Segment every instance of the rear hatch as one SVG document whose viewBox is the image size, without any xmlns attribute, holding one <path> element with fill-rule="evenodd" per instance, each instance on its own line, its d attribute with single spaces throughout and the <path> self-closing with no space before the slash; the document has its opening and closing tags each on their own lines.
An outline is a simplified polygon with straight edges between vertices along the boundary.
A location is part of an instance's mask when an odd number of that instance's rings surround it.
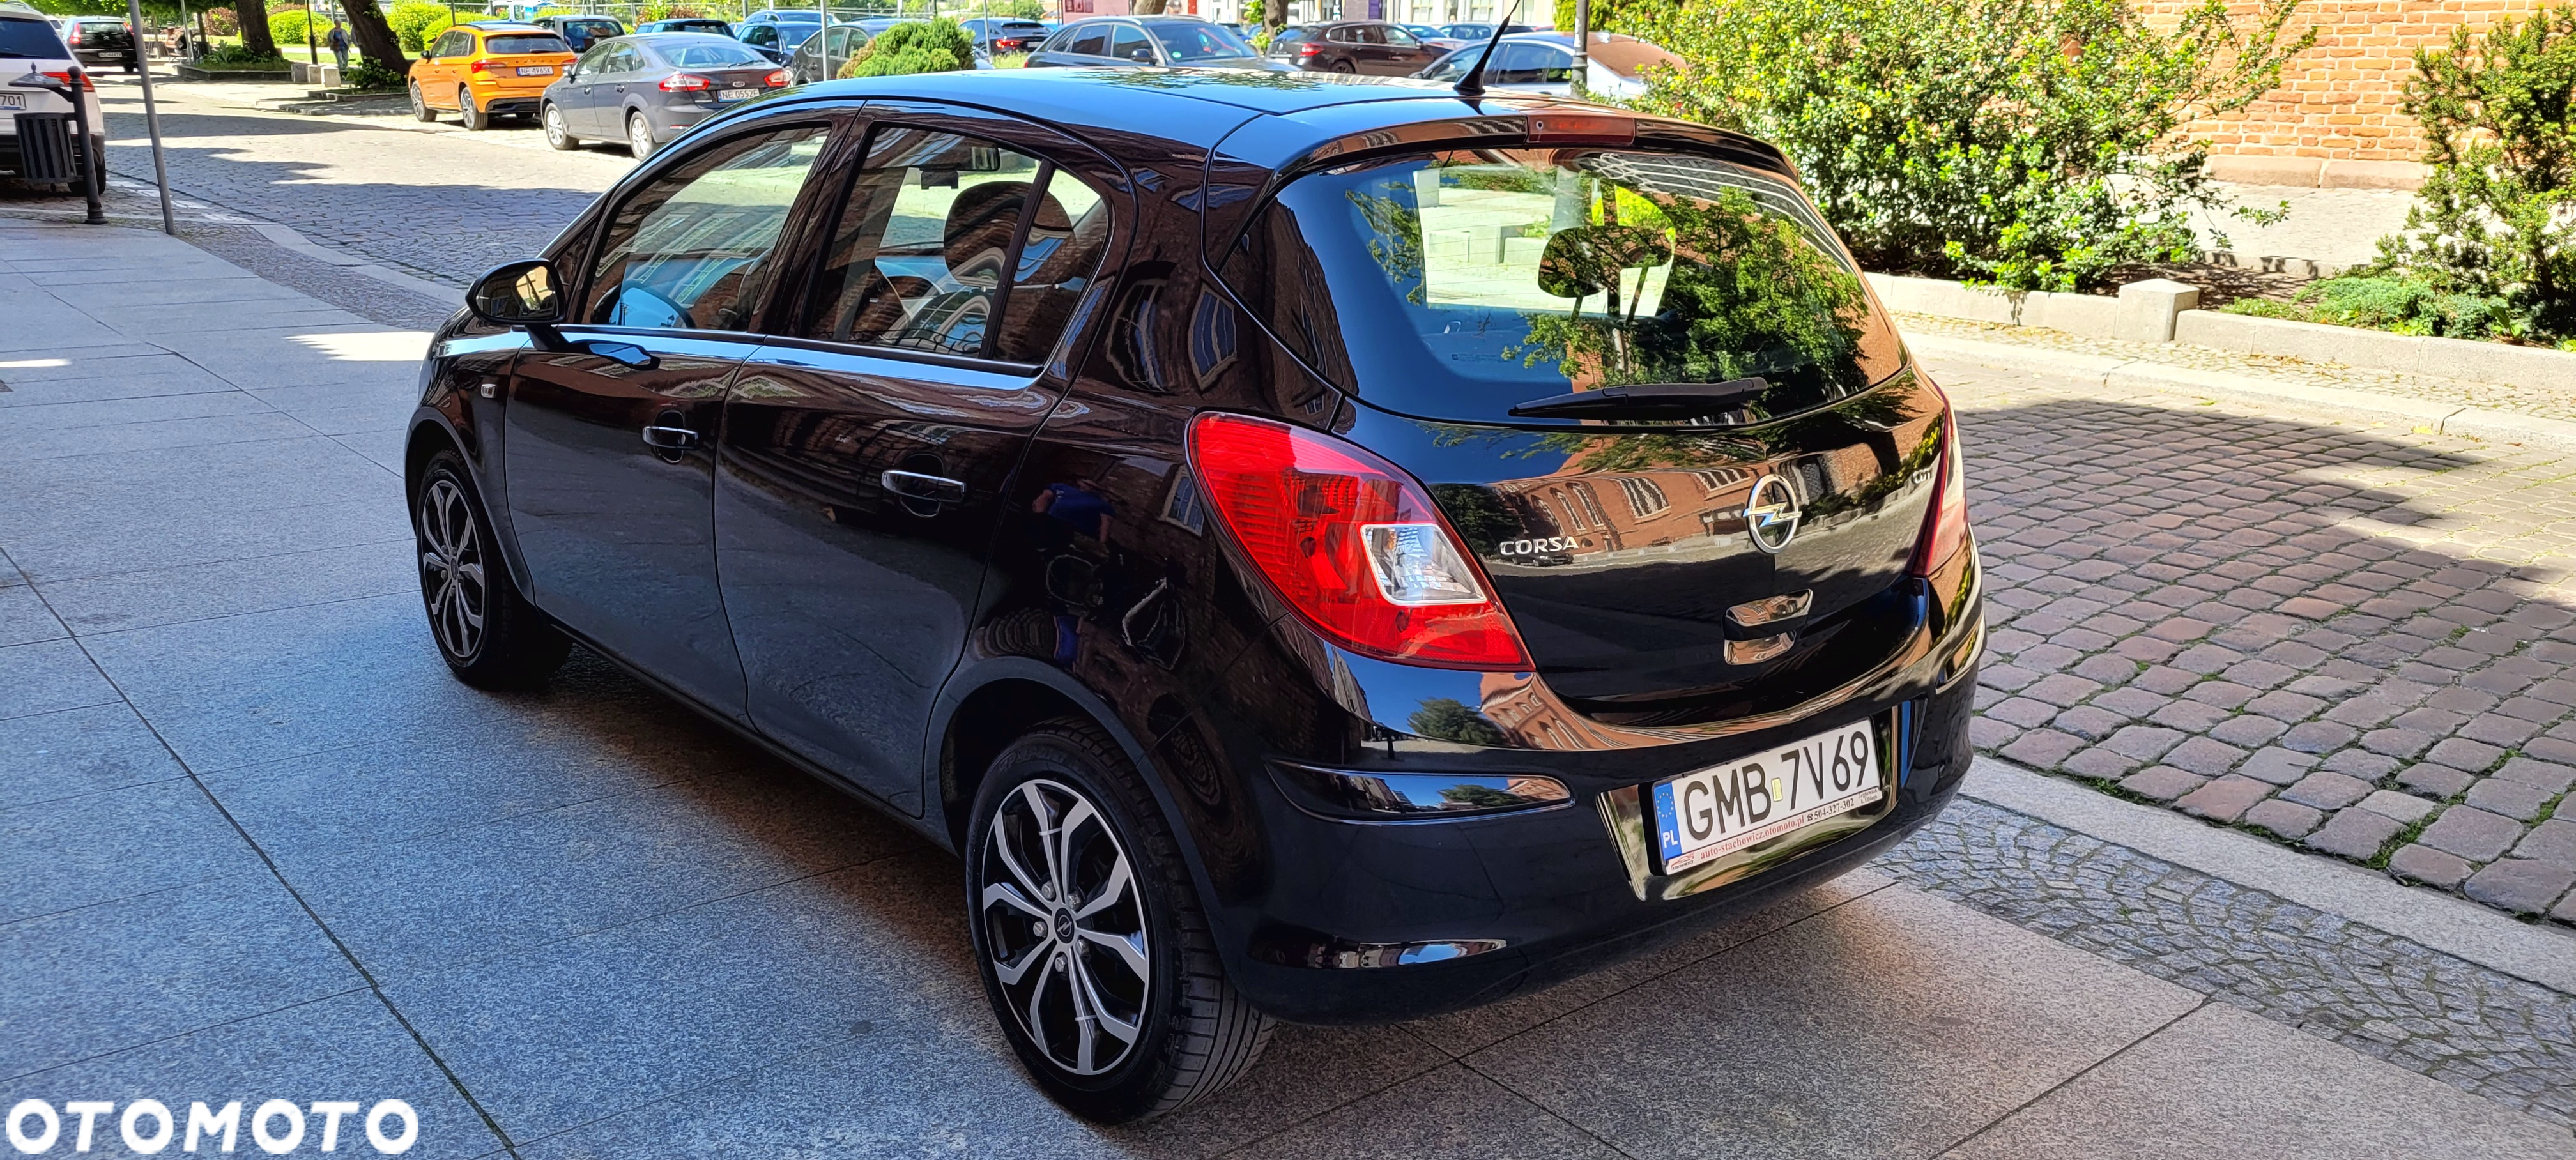
<svg viewBox="0 0 2576 1160">
<path fill-rule="evenodd" d="M 1625 146 L 1434 150 L 1381 157 L 1295 178 L 1223 254 L 1219 273 L 1281 344 L 1362 408 L 1349 434 L 1421 478 L 1484 568 L 1552 689 L 1579 711 L 1608 723 L 1683 726 L 1781 710 L 1861 678 L 1900 656 L 1922 615 L 1908 567 L 1935 490 L 1946 403 L 1914 370 L 1843 248 L 1786 175 L 1682 148 Z"/>
</svg>

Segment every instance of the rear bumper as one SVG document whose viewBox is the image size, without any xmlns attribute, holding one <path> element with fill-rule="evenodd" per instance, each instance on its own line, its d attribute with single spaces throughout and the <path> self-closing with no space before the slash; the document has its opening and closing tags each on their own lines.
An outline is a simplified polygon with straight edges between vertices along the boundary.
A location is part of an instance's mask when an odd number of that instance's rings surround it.
<svg viewBox="0 0 2576 1160">
<path fill-rule="evenodd" d="M 1729 882 L 1668 898 L 1677 881 L 1637 875 L 1603 792 L 1579 790 L 1565 806 L 1448 821 L 1377 823 L 1330 820 L 1298 809 L 1274 781 L 1262 806 L 1274 877 L 1267 905 L 1230 923 L 1229 967 L 1235 984 L 1258 1006 L 1283 1020 L 1310 1023 L 1362 1023 L 1408 1019 L 1479 1005 L 1562 981 L 1670 943 L 1856 868 L 1929 821 L 1953 798 L 1973 756 L 1967 731 L 1974 690 L 1974 666 L 1938 693 L 1891 705 L 1861 706 L 1712 754 L 1681 758 L 1691 769 L 1858 716 L 1885 714 L 1897 728 L 1893 801 L 1869 824 Z M 1575 767 L 1614 765 L 1623 755 L 1584 754 L 1556 772 L 1568 784 L 1602 779 L 1577 777 Z"/>
<path fill-rule="evenodd" d="M 1211 917 L 1233 981 L 1263 1010 L 1296 1023 L 1366 1023 L 1411 1018 L 1478 1005 L 1598 969 L 1855 868 L 1936 816 L 1954 795 L 1973 758 L 1969 727 L 1983 638 L 1981 581 L 1972 551 L 1918 589 L 1923 614 L 1885 667 L 1796 711 L 1704 731 L 1611 729 L 1561 708 L 1545 743 L 1512 748 L 1442 742 L 1412 735 L 1410 711 L 1446 701 L 1500 709 L 1503 674 L 1454 673 L 1376 662 L 1333 651 L 1296 678 L 1267 664 L 1256 646 L 1231 664 L 1260 699 L 1297 702 L 1294 713 L 1269 713 L 1258 703 L 1207 706 L 1211 719 L 1296 721 L 1294 732 L 1235 727 L 1197 734 L 1226 748 L 1223 756 L 1185 745 L 1194 728 L 1171 729 L 1155 748 L 1164 773 L 1223 765 L 1242 794 L 1244 820 L 1232 826 L 1195 825 L 1197 853 L 1213 887 Z M 1671 876 L 1661 874 L 1647 789 L 1659 780 L 1739 760 L 1862 721 L 1878 722 L 1891 793 L 1888 802 Z M 1319 798 L 1279 762 L 1364 774 L 1440 774 L 1417 787 L 1472 775 L 1491 785 L 1537 776 L 1565 787 L 1562 804 L 1423 820 L 1351 820 L 1349 808 Z M 1318 701 L 1288 690 L 1308 679 L 1320 686 Z"/>
</svg>

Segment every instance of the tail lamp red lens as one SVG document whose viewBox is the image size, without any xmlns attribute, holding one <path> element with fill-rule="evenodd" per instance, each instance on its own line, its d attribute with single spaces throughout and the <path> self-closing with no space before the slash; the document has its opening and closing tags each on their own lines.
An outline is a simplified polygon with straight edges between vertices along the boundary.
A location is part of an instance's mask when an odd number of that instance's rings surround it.
<svg viewBox="0 0 2576 1160">
<path fill-rule="evenodd" d="M 661 81 L 658 86 L 662 91 L 671 92 L 694 91 L 704 90 L 712 87 L 709 78 L 692 74 L 675 74 Z"/>
<path fill-rule="evenodd" d="M 61 71 L 46 71 L 42 75 L 66 85 L 72 84 L 76 79 L 81 89 L 87 92 L 95 92 L 95 86 L 89 74 L 85 70 L 75 74 L 71 69 Z"/>
<path fill-rule="evenodd" d="M 1336 644 L 1373 657 L 1436 667 L 1488 670 L 1528 670 L 1528 653 L 1490 585 L 1423 487 L 1399 468 L 1346 441 L 1277 421 L 1210 412 L 1193 421 L 1190 436 L 1194 468 L 1223 524 L 1273 589 L 1308 624 Z"/>
<path fill-rule="evenodd" d="M 1968 514 L 1963 471 L 1963 454 L 1954 410 L 1927 375 L 1921 380 L 1943 399 L 1941 435 L 1934 500 L 1919 538 L 1910 570 L 1913 575 L 1926 578 L 1936 572 L 1964 547 L 1969 536 Z"/>
<path fill-rule="evenodd" d="M 783 87 L 792 83 L 792 78 L 788 71 L 782 69 L 774 71 L 767 76 L 766 83 L 769 87 Z"/>
<path fill-rule="evenodd" d="M 1313 57 L 1321 54 L 1323 50 L 1321 43 L 1308 42 L 1299 45 L 1299 56 L 1304 57 Z"/>
</svg>

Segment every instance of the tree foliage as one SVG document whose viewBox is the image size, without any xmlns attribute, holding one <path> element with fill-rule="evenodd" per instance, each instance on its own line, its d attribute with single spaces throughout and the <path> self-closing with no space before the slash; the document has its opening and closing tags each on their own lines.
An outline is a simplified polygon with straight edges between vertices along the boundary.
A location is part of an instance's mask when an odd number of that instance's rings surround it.
<svg viewBox="0 0 2576 1160">
<path fill-rule="evenodd" d="M 414 53 L 422 51 L 425 46 L 424 30 L 434 22 L 444 24 L 448 17 L 448 10 L 443 3 L 430 3 L 425 0 L 405 0 L 385 10 L 385 18 L 403 51 Z"/>
<path fill-rule="evenodd" d="M 1499 729 L 1474 709 L 1454 698 L 1437 697 L 1422 700 L 1421 707 L 1408 716 L 1408 725 L 1417 736 L 1466 744 L 1492 747 L 1506 744 L 1506 739 Z"/>
<path fill-rule="evenodd" d="M 2194 245 L 2184 212 L 2219 200 L 2204 171 L 2205 145 L 2177 138 L 2193 118 L 2240 108 L 2277 86 L 2283 61 L 2312 44 L 2315 35 L 2284 36 L 2297 0 L 2260 0 L 2243 21 L 2231 20 L 2227 0 L 2197 0 L 2168 32 L 2150 28 L 2126 0 L 1629 0 L 1607 10 L 1606 27 L 1660 43 L 1689 63 L 1652 70 L 1640 107 L 1747 132 L 1780 145 L 1799 167 L 1810 194 L 1865 265 L 1965 277 L 2017 289 L 2071 290 L 2097 285 L 2119 264 L 2189 258 Z"/>
<path fill-rule="evenodd" d="M 2523 21 L 2503 20 L 2481 34 L 2457 29 L 2446 48 L 2419 49 L 2401 108 L 2424 126 L 2428 175 L 2401 233 L 2381 240 L 2380 270 L 2402 274 L 2427 286 L 2427 301 L 2462 297 L 2502 302 L 2504 315 L 2493 329 L 2521 338 L 2553 342 L 2576 337 L 2576 225 L 2569 218 L 2576 201 L 2576 15 L 2576 9 L 2563 5 L 2542 10 Z"/>
<path fill-rule="evenodd" d="M 267 24 L 272 41 L 278 44 L 300 46 L 305 45 L 309 31 L 318 44 L 321 30 L 312 28 L 308 11 L 302 8 L 286 8 L 274 11 L 268 16 Z"/>
<path fill-rule="evenodd" d="M 872 77 L 969 70 L 974 67 L 973 43 L 970 35 L 954 20 L 943 18 L 933 21 L 896 24 L 876 36 L 836 74 L 841 77 Z"/>
</svg>

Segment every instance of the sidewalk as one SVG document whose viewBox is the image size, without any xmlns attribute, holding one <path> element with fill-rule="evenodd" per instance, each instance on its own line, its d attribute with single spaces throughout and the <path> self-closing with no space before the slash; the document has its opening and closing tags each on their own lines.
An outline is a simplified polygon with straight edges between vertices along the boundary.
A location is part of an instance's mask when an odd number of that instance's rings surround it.
<svg viewBox="0 0 2576 1160">
<path fill-rule="evenodd" d="M 2161 896 L 2272 898 L 1991 804 L 1971 802 L 1882 865 L 1641 961 L 1488 1008 L 1392 1028 L 1283 1029 L 1259 1071 L 1213 1103 L 1146 1131 L 1105 1133 L 1068 1120 L 1028 1089 L 991 1026 L 953 905 L 954 860 L 683 713 L 598 661 L 578 661 L 547 694 L 496 698 L 453 683 L 421 635 L 397 470 L 422 335 L 370 323 L 155 233 L 0 220 L 0 555 L 0 882 L 0 1099 L 408 1099 L 424 1120 L 418 1156 L 875 1155 L 932 1149 L 1060 1155 L 1927 1156 L 2569 1157 L 2574 1037 L 2548 1022 L 2566 996 L 2278 898 L 2260 912 L 2298 915 L 2308 976 L 2367 975 L 2399 949 L 2435 983 L 2386 998 L 2440 1012 L 2456 987 L 2523 1005 L 2447 1010 L 2486 1045 L 2378 1059 L 2326 1039 L 2349 1000 L 2301 983 L 2311 1018 L 2153 950 L 2187 944 L 2213 962 L 2280 931 L 2178 926 L 2130 939 Z M 2148 883 L 2116 911 L 2087 919 L 2083 867 L 2004 872 L 2013 850 L 2068 849 Z"/>
</svg>

